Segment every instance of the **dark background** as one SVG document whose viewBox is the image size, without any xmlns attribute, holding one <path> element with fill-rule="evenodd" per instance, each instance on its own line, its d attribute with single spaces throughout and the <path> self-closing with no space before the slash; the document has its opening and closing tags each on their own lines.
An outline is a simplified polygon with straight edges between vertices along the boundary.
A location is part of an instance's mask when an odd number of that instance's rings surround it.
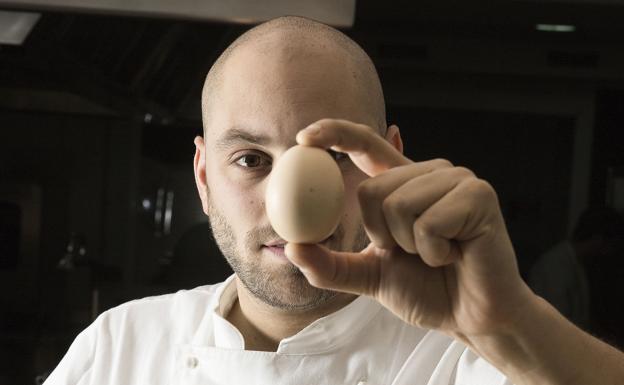
<svg viewBox="0 0 624 385">
<path fill-rule="evenodd" d="M 200 94 L 206 72 L 224 48 L 249 26 L 232 24 L 46 11 L 22 46 L 0 46 L 0 320 L 0 384 L 27 384 L 56 365 L 77 333 L 102 311 L 128 300 L 220 281 L 231 273 L 213 243 L 195 191 L 192 169 L 193 137 L 201 132 Z M 400 125 L 408 157 L 417 160 L 442 157 L 470 168 L 497 188 L 524 278 L 539 254 L 569 235 L 580 212 L 588 206 L 609 203 L 609 172 L 624 167 L 624 1 L 500 1 L 493 4 L 480 1 L 367 1 L 358 1 L 354 28 L 343 30 L 363 46 L 377 65 L 386 93 L 389 122 Z M 537 32 L 536 23 L 559 23 L 576 25 L 574 33 Z M 622 292 L 620 271 L 609 290 Z M 621 335 L 600 336 L 622 346 Z M 610 304 L 613 317 L 621 312 L 621 303 Z M 172 218 L 168 229 L 166 223 L 168 201 Z"/>
</svg>

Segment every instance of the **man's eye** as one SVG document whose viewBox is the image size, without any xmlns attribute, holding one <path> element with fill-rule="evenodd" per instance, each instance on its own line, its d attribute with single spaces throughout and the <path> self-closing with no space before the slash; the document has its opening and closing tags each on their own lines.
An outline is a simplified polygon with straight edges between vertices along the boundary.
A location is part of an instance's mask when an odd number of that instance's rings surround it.
<svg viewBox="0 0 624 385">
<path fill-rule="evenodd" d="M 348 158 L 348 155 L 345 153 L 339 152 L 329 149 L 328 148 L 328 152 L 336 162 L 338 162 L 346 158 Z"/>
<path fill-rule="evenodd" d="M 255 154 L 246 154 L 236 159 L 235 163 L 242 167 L 249 168 L 255 168 L 270 164 L 266 159 L 259 155 Z"/>
</svg>

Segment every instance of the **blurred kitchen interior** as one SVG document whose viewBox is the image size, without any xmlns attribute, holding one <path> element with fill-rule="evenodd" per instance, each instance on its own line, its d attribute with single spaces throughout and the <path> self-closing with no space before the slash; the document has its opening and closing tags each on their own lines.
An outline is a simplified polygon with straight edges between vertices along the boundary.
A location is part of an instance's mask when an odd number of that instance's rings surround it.
<svg viewBox="0 0 624 385">
<path fill-rule="evenodd" d="M 184 7 L 194 2 L 96 1 L 102 7 L 67 6 L 81 1 L 0 1 L 0 384 L 31 384 L 54 367 L 78 332 L 103 311 L 128 300 L 221 281 L 231 273 L 213 242 L 196 193 L 192 167 L 194 136 L 201 133 L 200 93 L 206 73 L 221 51 L 252 24 L 276 15 L 300 14 L 333 24 L 360 43 L 377 65 L 386 93 L 389 122 L 400 125 L 408 156 L 415 160 L 443 157 L 470 168 L 495 186 L 525 279 L 539 255 L 568 236 L 585 207 L 606 205 L 624 210 L 624 0 L 510 0 L 491 2 L 472 0 L 371 1 L 235 1 L 230 4 L 248 4 L 249 9 L 221 9 L 211 0 L 204 13 Z M 623 319 L 622 257 L 590 262 L 593 326 Z M 615 344 L 624 345 L 622 331 L 594 327 L 591 331 Z"/>
</svg>

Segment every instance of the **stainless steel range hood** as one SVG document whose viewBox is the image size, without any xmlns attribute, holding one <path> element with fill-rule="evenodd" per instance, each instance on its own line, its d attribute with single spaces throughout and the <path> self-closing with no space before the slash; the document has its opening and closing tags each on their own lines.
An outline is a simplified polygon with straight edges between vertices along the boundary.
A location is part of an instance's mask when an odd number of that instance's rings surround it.
<svg viewBox="0 0 624 385">
<path fill-rule="evenodd" d="M 39 19 L 41 14 L 28 12 L 9 12 L 0 10 L 0 44 L 21 45 Z"/>
<path fill-rule="evenodd" d="M 179 18 L 243 23 L 258 23 L 278 16 L 289 15 L 303 16 L 338 27 L 348 27 L 353 26 L 356 0 L 201 0 L 46 0 L 0 0 L 0 7 L 5 7 L 34 10 L 46 10 L 114 14 L 169 18 Z"/>
</svg>

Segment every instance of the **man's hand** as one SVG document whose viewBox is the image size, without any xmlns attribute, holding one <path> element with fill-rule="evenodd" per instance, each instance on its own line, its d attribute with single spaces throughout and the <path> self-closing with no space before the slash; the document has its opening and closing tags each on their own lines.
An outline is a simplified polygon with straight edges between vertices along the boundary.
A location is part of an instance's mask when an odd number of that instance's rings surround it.
<svg viewBox="0 0 624 385">
<path fill-rule="evenodd" d="M 529 293 L 519 276 L 514 254 L 499 207 L 495 191 L 487 182 L 479 179 L 468 169 L 453 166 L 446 160 L 414 162 L 406 158 L 370 127 L 341 120 L 323 120 L 315 124 L 321 128 L 315 136 L 304 130 L 296 137 L 300 144 L 312 145 L 347 153 L 358 167 L 371 177 L 359 186 L 358 193 L 363 221 L 372 244 L 360 253 L 335 252 L 318 245 L 288 245 L 287 254 L 302 270 L 310 282 L 316 286 L 372 296 L 405 321 L 413 325 L 462 334 L 490 333 L 513 319 L 516 310 L 523 305 Z"/>
<path fill-rule="evenodd" d="M 405 157 L 370 127 L 342 120 L 323 119 L 297 135 L 297 143 L 327 148 L 348 154 L 356 166 L 371 177 L 357 188 L 366 232 L 373 243 L 361 252 L 336 252 L 319 245 L 286 245 L 286 254 L 313 286 L 371 296 L 407 323 L 421 327 L 438 329 L 461 340 L 516 380 L 529 384 L 535 375 L 536 383 L 560 383 L 571 372 L 553 375 L 526 340 L 531 340 L 531 315 L 548 320 L 551 316 L 520 277 L 513 248 L 507 232 L 494 189 L 467 169 L 454 166 L 443 160 L 413 162 Z"/>
</svg>

